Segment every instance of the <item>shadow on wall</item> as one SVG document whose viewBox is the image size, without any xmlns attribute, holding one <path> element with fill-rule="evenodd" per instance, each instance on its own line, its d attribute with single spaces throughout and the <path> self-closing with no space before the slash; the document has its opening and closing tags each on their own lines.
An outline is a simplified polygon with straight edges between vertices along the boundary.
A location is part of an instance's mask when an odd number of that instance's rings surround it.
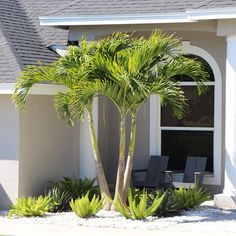
<svg viewBox="0 0 236 236">
<path fill-rule="evenodd" d="M 12 204 L 12 202 L 5 191 L 1 184 L 0 185 L 0 210 L 5 210 L 9 209 Z"/>
<path fill-rule="evenodd" d="M 236 153 L 231 154 L 232 156 L 226 151 L 225 156 L 225 165 L 226 173 L 224 173 L 228 176 L 225 176 L 226 180 L 225 185 L 229 181 L 231 184 L 231 186 L 223 186 L 230 191 L 230 193 L 236 196 L 236 161 L 235 159 Z M 227 178 L 229 180 L 227 182 Z"/>
</svg>

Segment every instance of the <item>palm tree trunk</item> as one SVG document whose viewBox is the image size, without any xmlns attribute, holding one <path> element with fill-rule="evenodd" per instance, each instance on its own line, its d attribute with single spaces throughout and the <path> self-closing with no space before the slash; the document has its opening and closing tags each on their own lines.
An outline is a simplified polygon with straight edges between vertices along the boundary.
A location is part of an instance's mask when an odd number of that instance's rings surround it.
<svg viewBox="0 0 236 236">
<path fill-rule="evenodd" d="M 98 147 L 98 144 L 95 131 L 94 123 L 93 119 L 92 108 L 90 109 L 88 109 L 89 125 L 91 138 L 94 154 L 95 163 L 97 174 L 98 182 L 100 189 L 102 197 L 102 199 L 103 197 L 105 202 L 104 209 L 106 210 L 110 210 L 111 204 L 107 199 L 108 198 L 112 199 L 111 198 L 111 195 L 109 190 L 105 175 L 101 160 Z"/>
<path fill-rule="evenodd" d="M 119 157 L 118 167 L 117 174 L 116 183 L 115 194 L 114 198 L 113 203 L 116 202 L 118 199 L 122 200 L 123 198 L 123 189 L 124 179 L 125 161 L 125 145 L 126 127 L 126 123 L 125 118 L 122 118 L 120 124 L 120 132 Z M 112 206 L 112 210 L 115 210 L 115 205 L 113 204 Z"/>
<path fill-rule="evenodd" d="M 132 115 L 131 126 L 130 141 L 128 155 L 125 172 L 124 177 L 123 197 L 123 201 L 126 202 L 127 200 L 128 190 L 130 186 L 131 179 L 131 175 L 133 167 L 133 163 L 134 151 L 135 146 L 136 130 L 136 116 L 134 115 Z"/>
</svg>

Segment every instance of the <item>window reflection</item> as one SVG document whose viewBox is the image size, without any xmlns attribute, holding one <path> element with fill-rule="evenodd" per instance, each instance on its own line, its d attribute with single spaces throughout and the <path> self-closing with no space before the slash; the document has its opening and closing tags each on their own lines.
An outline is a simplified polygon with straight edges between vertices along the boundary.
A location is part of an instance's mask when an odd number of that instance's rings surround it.
<svg viewBox="0 0 236 236">
<path fill-rule="evenodd" d="M 208 158 L 206 169 L 208 171 L 213 172 L 213 131 L 180 131 L 162 130 L 162 155 L 169 155 L 170 159 L 168 169 L 173 170 L 182 170 L 184 169 L 187 156 L 207 156 Z"/>
<path fill-rule="evenodd" d="M 197 90 L 196 86 L 186 86 L 182 88 L 184 89 L 185 95 L 188 100 L 188 108 L 187 112 L 183 118 L 182 119 L 178 119 L 174 116 L 173 115 L 173 111 L 170 105 L 162 106 L 161 110 L 162 114 L 161 119 L 161 126 L 184 127 L 213 127 L 214 125 L 214 86 L 209 86 L 209 89 L 206 94 L 200 96 L 197 94 Z"/>
</svg>

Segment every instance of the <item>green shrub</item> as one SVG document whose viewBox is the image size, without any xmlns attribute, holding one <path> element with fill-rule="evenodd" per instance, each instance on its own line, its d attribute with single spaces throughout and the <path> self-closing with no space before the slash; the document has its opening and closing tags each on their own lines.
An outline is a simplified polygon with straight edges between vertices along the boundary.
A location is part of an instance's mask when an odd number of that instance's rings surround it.
<svg viewBox="0 0 236 236">
<path fill-rule="evenodd" d="M 76 199 L 79 197 L 81 197 L 89 192 L 89 197 L 91 197 L 96 194 L 99 194 L 99 189 L 97 185 L 95 185 L 95 177 L 94 179 L 86 178 L 82 179 L 78 179 L 67 177 L 63 177 L 63 179 L 59 181 L 55 182 L 53 182 L 53 186 L 58 188 L 63 192 L 69 192 L 71 196 L 72 199 Z"/>
<path fill-rule="evenodd" d="M 11 210 L 9 211 L 8 216 L 11 218 L 13 215 L 18 216 L 28 217 L 35 216 L 43 216 L 50 208 L 51 197 L 46 197 L 40 196 L 37 198 L 31 197 L 25 198 L 27 197 L 18 198 L 16 204 L 11 206 Z"/>
<path fill-rule="evenodd" d="M 205 201 L 209 200 L 210 198 L 209 194 L 208 194 L 201 188 L 193 187 L 195 188 L 183 189 L 185 188 L 180 188 L 175 190 L 173 196 L 173 201 L 177 203 L 175 208 L 179 208 L 181 210 L 188 210 L 194 208 L 198 206 Z"/>
<path fill-rule="evenodd" d="M 201 188 L 195 187 L 193 188 L 186 189 L 182 188 L 172 190 L 168 190 L 166 191 L 166 195 L 162 202 L 162 203 L 158 209 L 156 210 L 155 215 L 162 216 L 175 215 L 179 214 L 183 211 L 185 210 L 189 210 L 198 206 L 205 201 L 209 200 L 210 198 L 209 194 L 208 194 Z M 158 195 L 162 194 L 159 192 L 157 192 L 157 196 Z"/>
<path fill-rule="evenodd" d="M 87 178 L 83 179 L 78 179 L 67 177 L 63 177 L 63 179 L 59 181 L 55 182 L 50 182 L 52 185 L 46 193 L 46 195 L 48 195 L 54 199 L 54 202 L 55 206 L 51 208 L 53 212 L 60 211 L 67 211 L 71 209 L 69 203 L 71 199 L 75 199 L 80 198 L 85 195 L 89 192 L 89 199 L 92 199 L 93 196 L 99 194 L 99 189 L 97 185 L 95 185 L 95 179 L 91 179 Z M 53 189 L 57 189 L 58 190 L 53 190 Z"/>
<path fill-rule="evenodd" d="M 132 192 L 129 188 L 128 197 L 128 206 L 124 205 L 120 199 L 119 198 L 117 202 L 114 203 L 116 210 L 120 212 L 125 218 L 129 219 L 138 220 L 145 219 L 149 216 L 152 216 L 154 213 L 158 208 L 162 202 L 165 196 L 165 192 L 162 196 L 157 196 L 152 199 L 150 199 L 146 190 L 143 190 L 141 195 L 139 191 Z"/>
<path fill-rule="evenodd" d="M 93 196 L 91 200 L 90 201 L 89 195 L 89 191 L 87 194 L 75 200 L 72 199 L 70 203 L 71 208 L 76 215 L 82 218 L 87 218 L 94 215 L 100 210 L 102 209 L 103 205 L 103 200 L 98 197 L 96 197 L 96 195 Z"/>
<path fill-rule="evenodd" d="M 46 196 L 50 197 L 51 198 L 50 205 L 50 212 L 59 212 L 66 211 L 68 210 L 68 206 L 71 199 L 71 196 L 69 192 L 66 192 L 62 191 L 57 187 L 53 187 L 47 191 Z"/>
</svg>

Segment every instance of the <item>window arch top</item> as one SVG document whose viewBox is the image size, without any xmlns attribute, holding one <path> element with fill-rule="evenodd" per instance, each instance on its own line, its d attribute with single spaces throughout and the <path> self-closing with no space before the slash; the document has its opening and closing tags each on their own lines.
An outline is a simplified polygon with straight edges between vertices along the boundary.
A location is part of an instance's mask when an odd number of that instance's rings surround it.
<svg viewBox="0 0 236 236">
<path fill-rule="evenodd" d="M 209 76 L 208 79 L 210 82 L 214 82 L 215 80 L 213 71 L 211 67 L 206 60 L 205 61 L 202 57 L 195 55 L 191 54 L 187 54 L 183 56 L 200 62 Z M 193 79 L 191 77 L 184 75 L 177 75 L 179 76 L 175 76 L 174 79 L 180 82 L 193 82 Z"/>
</svg>

